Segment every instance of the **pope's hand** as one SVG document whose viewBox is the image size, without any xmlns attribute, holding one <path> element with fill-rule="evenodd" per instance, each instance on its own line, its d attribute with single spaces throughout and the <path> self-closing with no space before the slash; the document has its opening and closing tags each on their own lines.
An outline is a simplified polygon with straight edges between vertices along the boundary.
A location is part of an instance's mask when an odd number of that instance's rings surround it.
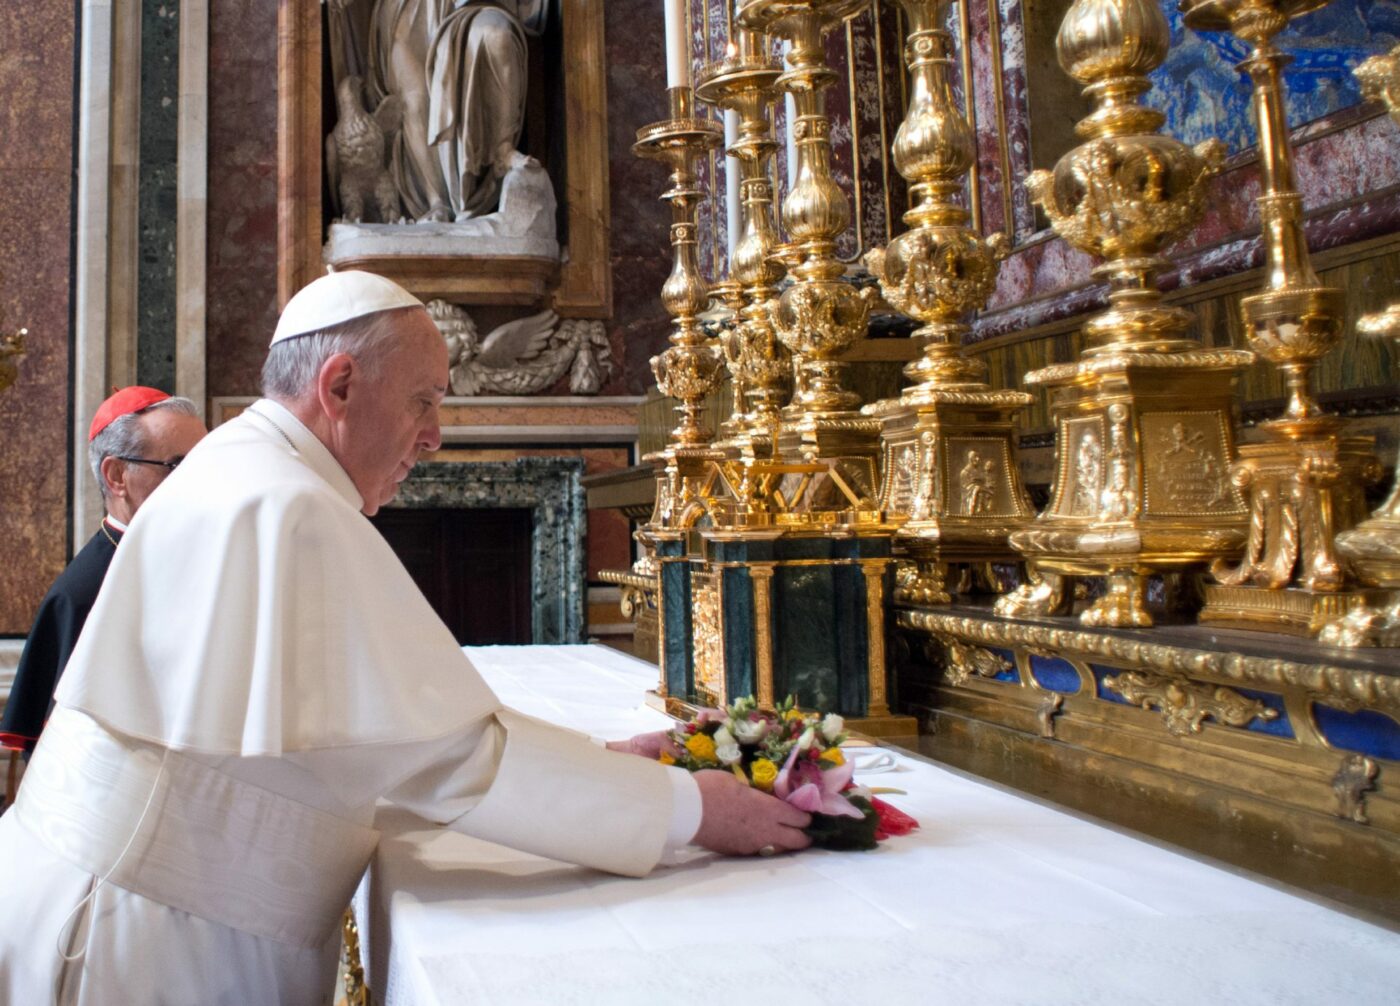
<svg viewBox="0 0 1400 1006">
<path fill-rule="evenodd" d="M 672 738 L 669 731 L 657 731 L 637 735 L 625 740 L 606 742 L 606 747 L 613 751 L 638 755 L 653 761 L 658 760 L 662 752 L 668 753 L 674 758 L 682 755 L 682 750 Z"/>
<path fill-rule="evenodd" d="M 702 795 L 702 822 L 692 842 L 706 848 L 726 855 L 746 855 L 793 851 L 807 847 L 812 841 L 802 830 L 811 824 L 810 815 L 777 798 L 742 783 L 729 771 L 710 770 L 695 773 L 694 778 Z"/>
</svg>

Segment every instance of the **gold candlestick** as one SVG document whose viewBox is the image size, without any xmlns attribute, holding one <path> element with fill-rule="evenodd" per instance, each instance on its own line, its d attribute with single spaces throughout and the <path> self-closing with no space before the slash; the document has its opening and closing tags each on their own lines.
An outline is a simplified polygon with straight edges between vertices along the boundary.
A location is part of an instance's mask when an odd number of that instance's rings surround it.
<svg viewBox="0 0 1400 1006">
<path fill-rule="evenodd" d="M 722 129 L 715 121 L 694 116 L 692 91 L 688 88 L 669 88 L 671 118 L 638 129 L 633 151 L 638 156 L 661 161 L 671 167 L 670 186 L 661 196 L 672 208 L 670 239 L 673 251 L 673 268 L 662 289 L 662 301 L 675 320 L 669 348 L 650 362 L 662 393 L 679 399 L 680 423 L 671 432 L 670 443 L 674 448 L 707 445 L 712 434 L 700 422 L 703 398 L 718 385 L 723 367 L 718 349 L 711 345 L 696 317 L 708 305 L 708 290 L 698 264 L 696 210 L 704 194 L 697 182 L 696 163 L 700 156 L 722 145 Z"/>
<path fill-rule="evenodd" d="M 1386 502 L 1357 527 L 1336 536 L 1336 548 L 1362 583 L 1378 589 L 1343 617 L 1326 626 L 1319 635 L 1322 642 L 1346 647 L 1367 646 L 1400 647 L 1400 476 Z M 1366 60 L 1355 71 L 1366 97 L 1385 102 L 1393 119 L 1400 125 L 1400 45 L 1389 53 Z M 1400 341 L 1400 301 L 1385 311 L 1362 318 L 1357 327 L 1361 334 Z"/>
<path fill-rule="evenodd" d="M 1109 281 L 1109 308 L 1086 322 L 1080 360 L 1028 373 L 1026 383 L 1050 387 L 1056 428 L 1057 471 L 1051 504 L 1034 522 L 1009 537 L 1033 570 L 1032 581 L 997 602 L 1001 614 L 1058 613 L 1070 602 L 1062 576 L 1106 575 L 1108 591 L 1079 617 L 1087 625 L 1151 625 L 1144 603 L 1145 574 L 1181 571 L 1239 551 L 1244 542 L 1244 502 L 1225 476 L 1233 453 L 1232 402 L 1238 371 L 1252 361 L 1252 353 L 1234 350 L 1203 350 L 1193 335 L 1190 313 L 1164 304 L 1155 283 L 1165 245 L 1194 225 L 1203 211 L 1208 179 L 1224 158 L 1217 140 L 1192 148 L 1158 132 L 1165 116 L 1138 102 L 1151 86 L 1146 76 L 1166 58 L 1170 39 L 1166 20 L 1156 0 L 1076 0 L 1065 15 L 1056 43 L 1060 63 L 1096 106 L 1075 130 L 1085 142 L 1065 155 L 1052 171 L 1033 172 L 1027 184 L 1060 236 L 1079 249 L 1107 260 L 1093 272 Z"/>
<path fill-rule="evenodd" d="M 782 72 L 782 63 L 771 55 L 767 36 L 740 30 L 736 52 L 701 68 L 696 89 L 697 98 L 737 112 L 740 120 L 737 142 L 727 150 L 740 164 L 741 220 L 729 222 L 740 229 L 730 265 L 729 281 L 720 288 L 722 298 L 738 315 L 725 338 L 725 351 L 735 389 L 735 412 L 718 446 L 737 457 L 772 456 L 779 410 L 791 386 L 791 353 L 777 340 L 766 304 L 774 297 L 785 270 L 773 256 L 779 242 L 773 215 L 773 194 L 768 165 L 778 146 L 771 133 L 770 113 L 778 92 L 775 85 Z"/>
<path fill-rule="evenodd" d="M 1282 74 L 1289 60 L 1273 42 L 1293 18 L 1325 6 L 1331 0 L 1181 0 L 1185 23 L 1196 30 L 1229 30 L 1253 49 L 1241 66 L 1251 77 L 1263 190 L 1258 200 L 1267 271 L 1266 289 L 1240 300 L 1249 346 L 1284 370 L 1289 399 L 1283 417 L 1261 424 L 1262 442 L 1243 446 L 1231 479 L 1249 493 L 1250 533 L 1243 561 L 1235 566 L 1218 560 L 1211 570 L 1218 583 L 1207 588 L 1202 621 L 1244 628 L 1271 627 L 1305 635 L 1316 634 L 1326 622 L 1360 601 L 1360 594 L 1348 588 L 1346 571 L 1335 549 L 1335 535 L 1365 518 L 1364 486 L 1380 474 L 1370 438 L 1342 436 L 1342 421 L 1323 414 L 1310 387 L 1313 367 L 1340 342 L 1345 306 L 1342 291 L 1322 285 L 1311 266 L 1302 222 L 1303 206 L 1295 181 Z"/>
<path fill-rule="evenodd" d="M 824 111 L 824 91 L 837 77 L 825 61 L 823 35 L 866 6 L 870 0 L 749 0 L 739 11 L 738 22 L 746 29 L 766 32 L 790 42 L 789 67 L 775 85 L 793 95 L 796 115 L 791 125 L 797 151 L 794 182 L 782 204 L 782 222 L 790 240 L 774 252 L 788 267 L 793 282 L 767 309 L 780 340 L 793 352 L 795 389 L 791 405 L 784 410 L 778 448 L 783 464 L 822 466 L 822 473 L 792 472 L 784 478 L 788 493 L 800 491 L 803 499 L 790 518 L 818 523 L 879 523 L 877 466 L 879 461 L 878 422 L 855 412 L 860 397 L 843 387 L 841 355 L 866 333 L 874 289 L 858 290 L 843 279 L 845 268 L 835 255 L 837 239 L 850 224 L 850 202 L 831 174 L 830 122 Z"/>
<path fill-rule="evenodd" d="M 910 229 L 865 259 L 891 306 L 922 323 L 912 336 L 924 342 L 923 355 L 903 370 L 913 383 L 899 399 L 869 405 L 862 411 L 881 419 L 884 450 L 881 508 L 909 516 L 896 537 L 896 547 L 915 562 L 902 568 L 895 599 L 915 603 L 946 603 L 948 564 L 975 563 L 988 580 L 990 561 L 1019 559 L 1006 538 L 1034 515 L 1015 462 L 1014 413 L 1031 402 L 1031 395 L 1015 390 L 993 391 L 986 382 L 986 363 L 962 353 L 966 314 L 983 306 L 995 287 L 999 264 L 1009 250 L 1004 234 L 984 239 L 967 225 L 968 214 L 956 200 L 975 155 L 975 137 L 952 96 L 952 37 L 943 27 L 951 0 L 901 0 L 909 27 L 905 50 L 911 81 L 909 105 L 892 146 L 896 167 L 911 184 L 912 207 L 902 218 Z"/>
</svg>

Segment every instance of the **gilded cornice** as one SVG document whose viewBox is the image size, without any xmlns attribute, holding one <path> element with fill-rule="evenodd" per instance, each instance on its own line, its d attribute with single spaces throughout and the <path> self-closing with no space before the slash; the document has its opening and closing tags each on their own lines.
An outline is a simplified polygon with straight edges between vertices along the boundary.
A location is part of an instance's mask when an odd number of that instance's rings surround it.
<svg viewBox="0 0 1400 1006">
<path fill-rule="evenodd" d="M 1310 663 L 1160 643 L 1151 643 L 1085 630 L 1012 622 L 929 611 L 904 609 L 895 614 L 899 627 L 951 636 L 985 646 L 1029 648 L 1044 652 L 1083 654 L 1146 669 L 1191 677 L 1208 677 L 1245 685 L 1300 688 L 1348 707 L 1358 705 L 1400 714 L 1400 677 L 1323 663 Z"/>
</svg>

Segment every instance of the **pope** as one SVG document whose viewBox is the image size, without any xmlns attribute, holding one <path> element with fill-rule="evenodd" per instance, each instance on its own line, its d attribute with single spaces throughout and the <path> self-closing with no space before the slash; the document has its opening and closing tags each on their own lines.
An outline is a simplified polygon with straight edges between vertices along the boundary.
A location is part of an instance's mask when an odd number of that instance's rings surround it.
<svg viewBox="0 0 1400 1006">
<path fill-rule="evenodd" d="M 290 300 L 279 321 L 263 372 L 264 398 L 205 438 L 137 514 L 116 556 L 65 674 L 16 805 L 0 819 L 0 883 L 8 909 L 0 919 L 0 1002 L 173 1004 L 328 1004 L 335 974 L 339 918 L 375 847 L 374 802 L 385 797 L 440 825 L 540 855 L 627 875 L 646 874 L 669 849 L 691 842 L 731 855 L 804 848 L 810 816 L 721 772 L 687 774 L 512 712 L 498 702 L 367 518 L 391 499 L 421 453 L 440 446 L 438 411 L 448 383 L 447 347 L 420 302 L 384 277 L 350 271 L 321 277 Z"/>
</svg>

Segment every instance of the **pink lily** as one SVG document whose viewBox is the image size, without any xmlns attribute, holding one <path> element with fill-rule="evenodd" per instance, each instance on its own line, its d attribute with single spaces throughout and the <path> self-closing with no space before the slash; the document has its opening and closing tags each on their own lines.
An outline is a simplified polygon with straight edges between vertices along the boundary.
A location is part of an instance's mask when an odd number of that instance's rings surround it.
<svg viewBox="0 0 1400 1006">
<path fill-rule="evenodd" d="M 799 750 L 794 746 L 777 777 L 774 784 L 774 795 L 800 809 L 812 813 L 859 818 L 864 816 L 861 810 L 840 794 L 850 783 L 855 768 L 852 762 L 824 770 L 811 760 L 798 758 Z"/>
</svg>

